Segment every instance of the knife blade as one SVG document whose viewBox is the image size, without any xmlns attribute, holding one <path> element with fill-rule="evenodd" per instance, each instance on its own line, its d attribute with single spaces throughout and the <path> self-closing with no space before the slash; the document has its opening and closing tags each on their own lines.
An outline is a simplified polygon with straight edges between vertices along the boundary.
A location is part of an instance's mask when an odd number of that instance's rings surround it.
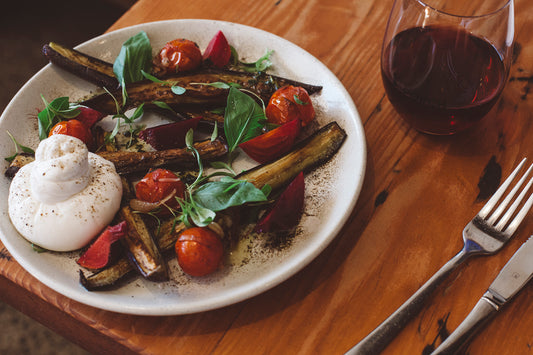
<svg viewBox="0 0 533 355">
<path fill-rule="evenodd" d="M 531 236 L 515 253 L 503 268 L 488 289 L 462 323 L 457 328 L 431 355 L 436 355 L 453 354 L 462 348 L 477 330 L 484 324 L 505 304 L 521 290 L 530 280 L 533 276 L 533 236 Z"/>
</svg>

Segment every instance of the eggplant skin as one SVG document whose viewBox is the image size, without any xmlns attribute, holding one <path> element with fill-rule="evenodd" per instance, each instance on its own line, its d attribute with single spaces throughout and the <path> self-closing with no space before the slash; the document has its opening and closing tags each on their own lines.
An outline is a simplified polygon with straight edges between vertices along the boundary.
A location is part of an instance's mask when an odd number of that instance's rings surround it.
<svg viewBox="0 0 533 355">
<path fill-rule="evenodd" d="M 267 184 L 271 186 L 274 191 L 290 183 L 301 171 L 307 172 L 329 160 L 341 147 L 347 135 L 345 131 L 335 122 L 331 122 L 297 145 L 293 150 L 282 157 L 270 163 L 261 165 L 239 174 L 236 178 L 242 180 L 246 180 L 254 184 L 257 188 L 261 188 Z"/>
<path fill-rule="evenodd" d="M 113 65 L 107 62 L 53 42 L 48 43 L 50 44 L 45 44 L 42 49 L 43 55 L 52 63 L 70 72 L 75 75 L 95 84 L 101 87 L 105 87 L 111 90 L 118 88 L 119 84 L 113 72 Z"/>
<path fill-rule="evenodd" d="M 129 259 L 125 256 L 109 267 L 103 270 L 88 276 L 85 276 L 82 270 L 79 271 L 81 285 L 89 291 L 95 291 L 109 289 L 114 287 L 118 287 L 122 284 L 121 280 L 125 279 L 127 275 L 131 274 L 136 268 L 127 260 Z M 166 254 L 174 250 L 174 247 L 180 233 L 187 228 L 183 223 L 175 224 L 173 220 L 167 220 L 160 226 L 159 236 L 156 241 L 158 248 L 162 254 Z"/>
<path fill-rule="evenodd" d="M 165 85 L 146 80 L 126 85 L 126 90 L 128 98 L 124 106 L 122 99 L 122 91 L 118 89 L 107 93 L 100 94 L 81 102 L 81 104 L 107 114 L 116 114 L 117 104 L 124 109 L 140 106 L 142 103 L 149 104 L 155 101 L 161 101 L 179 110 L 180 106 L 197 107 L 214 107 L 226 105 L 229 89 L 214 87 L 206 84 L 221 82 L 229 84 L 237 84 L 242 88 L 250 91 L 259 96 L 264 102 L 268 102 L 273 93 L 279 88 L 286 85 L 303 86 L 309 94 L 319 92 L 323 87 L 303 83 L 272 75 L 262 73 L 256 74 L 226 70 L 217 70 L 210 69 L 186 74 L 178 74 L 164 78 L 165 81 L 183 87 L 186 91 L 179 96 L 172 91 L 171 85 Z"/>
<path fill-rule="evenodd" d="M 121 219 L 126 221 L 128 225 L 128 232 L 126 236 L 121 239 L 127 250 L 127 254 L 131 262 L 135 265 L 142 276 L 152 281 L 169 281 L 169 276 L 167 266 L 161 255 L 159 250 L 140 214 L 134 213 L 129 206 L 123 206 L 119 213 Z"/>
<path fill-rule="evenodd" d="M 152 168 L 170 165 L 178 165 L 185 166 L 197 163 L 196 159 L 192 153 L 185 148 L 175 148 L 166 150 L 146 152 L 119 151 L 111 152 L 104 151 L 96 153 L 106 159 L 112 162 L 115 166 L 117 173 L 124 174 L 146 171 Z M 199 153 L 202 160 L 213 160 L 224 156 L 228 151 L 227 144 L 220 139 L 212 141 L 208 140 L 195 143 L 194 146 Z"/>
</svg>

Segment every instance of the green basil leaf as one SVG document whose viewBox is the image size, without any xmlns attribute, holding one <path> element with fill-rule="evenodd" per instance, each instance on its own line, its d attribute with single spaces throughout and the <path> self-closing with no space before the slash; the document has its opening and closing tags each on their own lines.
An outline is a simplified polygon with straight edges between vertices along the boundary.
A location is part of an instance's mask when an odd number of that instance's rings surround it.
<svg viewBox="0 0 533 355">
<path fill-rule="evenodd" d="M 181 95 L 185 93 L 186 91 L 187 90 L 183 87 L 177 85 L 173 85 L 171 88 L 171 90 L 174 94 L 179 95 Z"/>
<path fill-rule="evenodd" d="M 169 82 L 161 80 L 150 74 L 145 71 L 146 70 L 141 69 L 141 74 L 147 79 L 153 82 L 165 85 L 168 85 L 169 83 Z"/>
<path fill-rule="evenodd" d="M 308 105 L 308 103 L 307 102 L 303 102 L 303 101 L 299 99 L 299 97 L 295 94 L 293 97 L 296 103 L 300 105 Z"/>
<path fill-rule="evenodd" d="M 29 154 L 35 154 L 34 150 L 28 147 L 24 146 L 17 142 L 13 135 L 8 131 L 6 132 L 14 144 L 15 146 L 15 152 L 16 153 L 11 156 L 4 158 L 7 162 L 12 162 L 18 154 L 19 148 L 23 152 Z"/>
<path fill-rule="evenodd" d="M 41 94 L 41 97 L 46 106 L 38 115 L 38 120 L 39 136 L 40 140 L 47 139 L 50 129 L 57 123 L 62 120 L 59 113 L 65 111 L 69 110 L 69 97 L 59 97 L 48 103 Z"/>
<path fill-rule="evenodd" d="M 152 105 L 153 104 L 162 109 L 168 110 L 174 113 L 176 113 L 168 104 L 162 101 L 152 101 Z"/>
<path fill-rule="evenodd" d="M 199 187 L 192 195 L 197 204 L 203 207 L 216 212 L 226 209 L 233 206 L 238 206 L 250 202 L 256 202 L 265 201 L 268 199 L 262 191 L 249 182 L 240 180 L 236 180 L 230 177 L 222 177 L 220 181 L 209 182 Z"/>
<path fill-rule="evenodd" d="M 126 84 L 142 80 L 144 77 L 141 70 L 148 72 L 151 70 L 152 62 L 152 49 L 147 34 L 143 31 L 142 31 L 125 41 L 113 65 L 113 70 L 122 88 L 123 104 L 124 105 L 127 99 Z"/>
<path fill-rule="evenodd" d="M 126 115 L 126 119 L 127 123 L 133 123 L 133 121 L 139 118 L 143 115 L 144 111 L 144 103 L 143 103 L 139 106 L 138 106 L 131 117 L 127 117 Z"/>
<path fill-rule="evenodd" d="M 228 142 L 229 152 L 233 151 L 239 144 L 257 136 L 262 133 L 263 126 L 261 122 L 266 119 L 264 112 L 260 106 L 250 97 L 236 88 L 231 87 L 228 95 L 224 121 L 224 131 Z"/>
<path fill-rule="evenodd" d="M 272 63 L 270 59 L 271 54 L 272 56 L 273 50 L 267 50 L 267 52 L 255 62 L 247 63 L 243 62 L 239 62 L 242 66 L 243 69 L 249 72 L 262 72 L 269 68 L 272 64 Z"/>
</svg>

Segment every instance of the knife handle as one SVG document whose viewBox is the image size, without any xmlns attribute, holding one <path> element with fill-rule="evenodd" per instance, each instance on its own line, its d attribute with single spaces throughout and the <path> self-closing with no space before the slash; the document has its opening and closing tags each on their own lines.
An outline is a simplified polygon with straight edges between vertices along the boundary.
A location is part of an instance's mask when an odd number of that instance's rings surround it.
<svg viewBox="0 0 533 355">
<path fill-rule="evenodd" d="M 452 333 L 435 351 L 430 354 L 433 355 L 450 355 L 454 354 L 461 349 L 475 332 L 481 328 L 499 309 L 499 305 L 491 300 L 493 295 L 489 292 L 486 292 L 484 296 L 480 299 L 472 310 L 459 326 Z"/>
<path fill-rule="evenodd" d="M 464 248 L 444 265 L 402 305 L 375 329 L 356 345 L 347 351 L 345 355 L 375 355 L 381 353 L 394 338 L 404 327 L 409 321 L 417 315 L 424 305 L 425 301 L 447 276 L 468 258 L 473 252 Z"/>
</svg>

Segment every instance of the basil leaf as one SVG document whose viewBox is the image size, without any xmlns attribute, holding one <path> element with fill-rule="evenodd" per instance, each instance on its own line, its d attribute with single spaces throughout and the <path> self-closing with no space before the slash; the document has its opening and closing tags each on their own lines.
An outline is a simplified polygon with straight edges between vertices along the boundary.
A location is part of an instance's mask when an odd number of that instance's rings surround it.
<svg viewBox="0 0 533 355">
<path fill-rule="evenodd" d="M 126 121 L 127 123 L 131 123 L 142 116 L 144 112 L 144 103 L 143 103 L 139 106 L 138 106 L 131 117 L 127 117 L 126 115 Z"/>
<path fill-rule="evenodd" d="M 174 113 L 176 113 L 168 104 L 162 101 L 152 101 L 152 105 L 153 104 L 162 109 L 168 110 Z"/>
<path fill-rule="evenodd" d="M 182 212 L 180 219 L 187 227 L 192 227 L 190 221 L 192 221 L 196 226 L 200 227 L 204 227 L 210 224 L 214 219 L 216 217 L 216 213 L 213 211 L 198 205 L 193 199 L 189 202 L 182 199 L 178 199 Z"/>
<path fill-rule="evenodd" d="M 300 105 L 308 105 L 308 103 L 306 102 L 304 102 L 301 100 L 299 98 L 295 93 L 293 97 L 295 101 L 295 102 Z"/>
<path fill-rule="evenodd" d="M 239 144 L 257 136 L 262 133 L 262 126 L 261 121 L 266 120 L 264 112 L 257 102 L 250 97 L 234 87 L 231 87 L 228 95 L 224 121 L 224 131 L 228 142 L 229 152 L 233 151 Z"/>
<path fill-rule="evenodd" d="M 181 95 L 185 93 L 186 91 L 187 90 L 183 87 L 177 85 L 173 85 L 171 88 L 171 90 L 174 94 L 179 95 Z"/>
<path fill-rule="evenodd" d="M 153 82 L 165 85 L 168 85 L 169 83 L 169 82 L 161 80 L 150 74 L 145 71 L 146 70 L 141 69 L 141 74 L 147 79 Z"/>
<path fill-rule="evenodd" d="M 250 72 L 262 72 L 269 68 L 272 64 L 272 63 L 270 59 L 271 54 L 272 56 L 273 50 L 267 50 L 267 52 L 261 57 L 256 61 L 254 62 L 249 63 L 241 62 L 240 63 L 243 67 L 244 70 Z"/>
<path fill-rule="evenodd" d="M 240 180 L 236 180 L 230 177 L 222 177 L 220 181 L 209 182 L 201 186 L 191 195 L 198 205 L 213 211 L 220 211 L 233 206 L 238 206 L 250 202 L 255 202 L 266 201 L 267 199 L 264 193 L 249 182 Z"/>
<path fill-rule="evenodd" d="M 120 52 L 113 65 L 113 71 L 119 82 L 122 87 L 123 101 L 123 106 L 125 103 L 127 98 L 126 87 L 125 89 L 126 84 L 142 80 L 144 77 L 141 70 L 148 72 L 151 70 L 152 62 L 152 49 L 147 34 L 143 31 L 142 31 L 125 41 L 121 48 Z"/>
<path fill-rule="evenodd" d="M 8 135 L 14 144 L 15 146 L 15 154 L 9 157 L 4 158 L 7 162 L 12 162 L 18 154 L 19 148 L 23 152 L 29 154 L 35 154 L 34 150 L 28 147 L 24 146 L 17 142 L 13 135 L 8 131 L 6 131 Z"/>
<path fill-rule="evenodd" d="M 67 97 L 60 97 L 53 100 L 52 102 L 48 103 L 41 94 L 42 99 L 46 106 L 38 115 L 38 120 L 39 136 L 40 140 L 47 139 L 50 129 L 57 123 L 61 121 L 61 117 L 70 118 L 75 117 L 81 112 L 76 109 L 70 109 L 69 98 Z M 62 114 L 64 113 L 68 115 L 73 117 L 66 117 Z M 71 111 L 75 113 L 74 116 L 70 115 Z"/>
</svg>

